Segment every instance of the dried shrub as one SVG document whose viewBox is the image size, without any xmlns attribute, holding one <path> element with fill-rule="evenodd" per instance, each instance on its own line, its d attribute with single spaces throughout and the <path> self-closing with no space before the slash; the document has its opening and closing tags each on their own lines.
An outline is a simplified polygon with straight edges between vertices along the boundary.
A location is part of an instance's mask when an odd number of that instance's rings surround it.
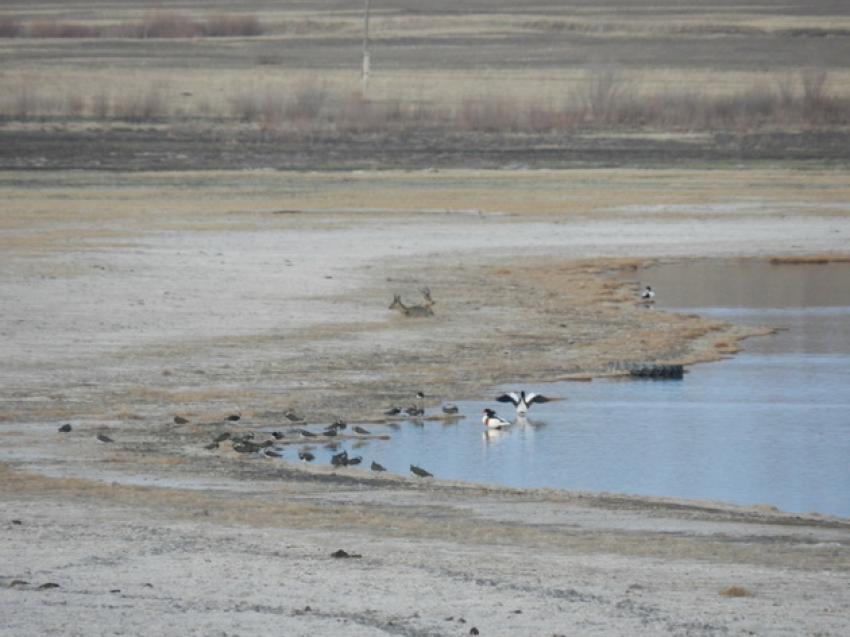
<svg viewBox="0 0 850 637">
<path fill-rule="evenodd" d="M 12 16 L 0 15 L 0 38 L 12 38 L 19 37 L 22 33 L 22 28 L 20 22 Z"/>
<path fill-rule="evenodd" d="M 40 21 L 32 23 L 28 29 L 28 35 L 32 38 L 99 38 L 102 34 L 102 29 L 96 26 L 79 23 L 68 22 L 51 20 L 52 21 Z"/>
<path fill-rule="evenodd" d="M 118 29 L 119 34 L 124 37 L 144 39 L 193 38 L 203 34 L 203 26 L 199 23 L 173 12 L 156 12 L 139 21 L 124 23 Z"/>
<path fill-rule="evenodd" d="M 136 92 L 114 99 L 113 114 L 115 118 L 134 123 L 143 123 L 152 122 L 164 119 L 167 115 L 167 102 L 164 89 L 158 86 L 154 86 L 145 91 Z"/>
<path fill-rule="evenodd" d="M 311 83 L 300 85 L 286 107 L 285 114 L 287 118 L 291 119 L 306 120 L 318 120 L 323 107 L 327 100 L 327 90 L 321 87 L 318 87 Z"/>
<path fill-rule="evenodd" d="M 28 83 L 21 83 L 12 97 L 9 112 L 9 117 L 14 120 L 21 121 L 26 121 L 35 116 L 39 109 L 41 104 L 41 99 L 38 90 Z"/>
<path fill-rule="evenodd" d="M 109 118 L 110 110 L 110 101 L 109 96 L 105 93 L 101 92 L 96 94 L 92 98 L 92 114 L 95 119 L 102 122 L 107 120 Z"/>
<path fill-rule="evenodd" d="M 205 35 L 213 37 L 248 37 L 263 35 L 263 29 L 257 16 L 253 15 L 223 15 L 210 18 L 207 22 L 204 29 Z"/>
<path fill-rule="evenodd" d="M 479 97 L 472 97 L 464 100 L 458 110 L 456 121 L 456 126 L 463 130 L 488 132 L 501 131 L 513 131 L 522 129 L 521 107 L 514 101 L 505 98 Z"/>
</svg>

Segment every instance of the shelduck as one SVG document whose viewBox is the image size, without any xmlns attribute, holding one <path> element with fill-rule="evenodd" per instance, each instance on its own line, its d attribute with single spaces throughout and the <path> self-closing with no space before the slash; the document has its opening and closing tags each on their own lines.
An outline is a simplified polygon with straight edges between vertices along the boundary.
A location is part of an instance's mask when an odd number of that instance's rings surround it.
<svg viewBox="0 0 850 637">
<path fill-rule="evenodd" d="M 542 395 L 533 392 L 527 393 L 523 390 L 518 394 L 514 392 L 510 392 L 496 397 L 496 400 L 500 402 L 510 402 L 515 406 L 518 415 L 522 415 L 526 414 L 531 405 L 535 403 L 544 403 L 551 400 Z"/>
<path fill-rule="evenodd" d="M 510 421 L 505 420 L 497 415 L 493 409 L 485 409 L 481 412 L 485 414 L 482 419 L 483 424 L 490 429 L 500 429 L 505 428 L 511 425 Z"/>
</svg>

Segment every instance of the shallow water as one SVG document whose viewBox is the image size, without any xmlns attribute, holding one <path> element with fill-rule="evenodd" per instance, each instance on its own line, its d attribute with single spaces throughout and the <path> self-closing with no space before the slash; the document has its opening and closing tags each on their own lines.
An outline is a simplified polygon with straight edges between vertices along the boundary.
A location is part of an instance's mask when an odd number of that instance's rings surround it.
<svg viewBox="0 0 850 637">
<path fill-rule="evenodd" d="M 683 380 L 602 380 L 548 384 L 525 388 L 563 399 L 532 406 L 529 420 L 488 436 L 479 420 L 483 407 L 492 407 L 505 417 L 513 417 L 511 406 L 489 401 L 459 402 L 461 418 L 451 423 L 401 421 L 395 431 L 373 426 L 374 433 L 391 433 L 390 440 L 373 440 L 357 448 L 344 444 L 351 455 L 363 454 L 365 469 L 373 458 L 392 471 L 407 474 L 412 462 L 443 478 L 520 487 L 545 487 L 716 500 L 746 505 L 769 504 L 790 512 L 817 512 L 850 517 L 850 265 L 774 265 L 765 263 L 707 262 L 657 267 L 638 274 L 642 285 L 650 281 L 657 293 L 658 309 L 695 311 L 734 322 L 786 328 L 775 335 L 745 341 L 746 350 L 729 360 L 693 366 Z M 321 449 L 317 461 L 327 461 L 331 452 Z"/>
</svg>

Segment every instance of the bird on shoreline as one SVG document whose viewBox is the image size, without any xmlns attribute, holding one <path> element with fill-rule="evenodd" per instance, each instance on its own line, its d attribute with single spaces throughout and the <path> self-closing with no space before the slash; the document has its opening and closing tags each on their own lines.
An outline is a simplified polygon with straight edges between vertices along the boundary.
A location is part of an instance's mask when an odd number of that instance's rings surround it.
<svg viewBox="0 0 850 637">
<path fill-rule="evenodd" d="M 410 467 L 410 471 L 414 474 L 420 477 L 433 477 L 433 474 L 422 468 L 411 464 Z"/>
<path fill-rule="evenodd" d="M 490 429 L 501 429 L 511 426 L 510 422 L 500 417 L 491 409 L 485 409 L 481 412 L 485 414 L 482 419 L 483 424 Z"/>
<path fill-rule="evenodd" d="M 655 293 L 652 289 L 648 284 L 644 289 L 641 294 L 641 299 L 646 302 L 650 302 L 654 299 Z"/>
<path fill-rule="evenodd" d="M 370 469 L 377 472 L 382 472 L 386 471 L 386 468 L 382 465 L 376 462 L 377 461 L 372 461 Z"/>
<path fill-rule="evenodd" d="M 516 408 L 517 415 L 525 415 L 532 404 L 548 402 L 550 399 L 540 394 L 529 392 L 528 394 L 523 390 L 518 394 L 514 392 L 505 393 L 495 398 L 500 402 L 511 402 Z"/>
</svg>

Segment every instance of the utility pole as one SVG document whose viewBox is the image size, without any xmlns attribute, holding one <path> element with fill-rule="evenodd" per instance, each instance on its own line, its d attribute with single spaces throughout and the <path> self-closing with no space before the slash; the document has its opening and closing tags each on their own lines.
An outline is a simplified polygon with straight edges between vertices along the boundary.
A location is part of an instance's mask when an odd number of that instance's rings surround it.
<svg viewBox="0 0 850 637">
<path fill-rule="evenodd" d="M 370 66 L 369 35 L 370 0 L 365 0 L 364 22 L 363 43 L 362 88 L 363 99 L 365 99 L 367 95 Z"/>
</svg>

